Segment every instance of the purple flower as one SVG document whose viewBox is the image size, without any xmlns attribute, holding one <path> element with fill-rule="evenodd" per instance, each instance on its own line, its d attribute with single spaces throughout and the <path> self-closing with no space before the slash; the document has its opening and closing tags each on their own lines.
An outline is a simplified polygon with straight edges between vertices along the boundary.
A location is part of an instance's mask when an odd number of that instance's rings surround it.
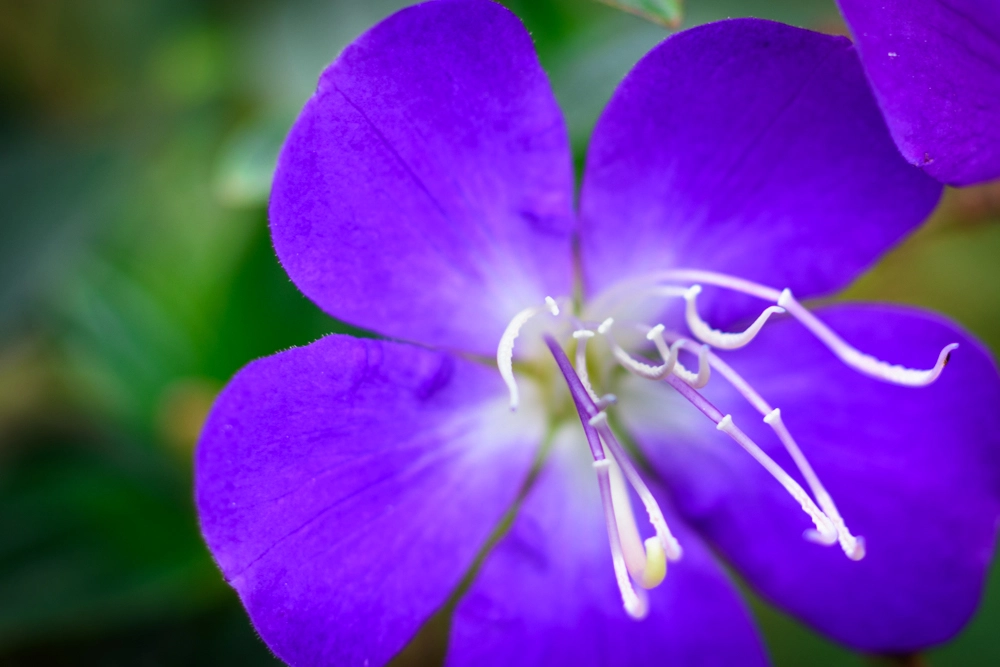
<svg viewBox="0 0 1000 667">
<path fill-rule="evenodd" d="M 328 68 L 285 142 L 274 181 L 269 215 L 277 254 L 296 285 L 330 314 L 385 336 L 379 340 L 334 336 L 251 363 L 232 380 L 213 408 L 197 451 L 197 501 L 205 540 L 268 646 L 292 665 L 382 665 L 401 649 L 438 608 L 455 602 L 447 660 L 451 665 L 760 664 L 766 659 L 749 615 L 710 545 L 767 598 L 838 640 L 868 651 L 906 651 L 944 640 L 964 624 L 977 603 L 1000 509 L 1000 383 L 988 354 L 968 335 L 937 316 L 899 307 L 842 305 L 807 311 L 797 301 L 841 289 L 920 222 L 937 202 L 941 186 L 899 157 L 849 41 L 763 21 L 733 20 L 678 33 L 651 51 L 623 81 L 593 133 L 577 214 L 565 125 L 522 25 L 508 10 L 485 0 L 437 0 L 400 11 L 359 38 Z M 484 548 L 505 517 L 513 519 L 492 550 Z M 481 552 L 486 556 L 467 590 L 461 586 Z"/>
<path fill-rule="evenodd" d="M 1000 177 L 1000 3 L 991 0 L 837 0 L 856 40 L 860 56 L 896 143 L 907 160 L 946 184 L 967 185 Z"/>
</svg>

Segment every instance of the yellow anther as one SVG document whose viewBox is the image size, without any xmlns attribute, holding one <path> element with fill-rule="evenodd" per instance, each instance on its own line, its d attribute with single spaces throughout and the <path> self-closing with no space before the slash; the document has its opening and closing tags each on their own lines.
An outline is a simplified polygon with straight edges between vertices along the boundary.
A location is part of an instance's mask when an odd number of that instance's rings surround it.
<svg viewBox="0 0 1000 667">
<path fill-rule="evenodd" d="M 667 566 L 666 555 L 662 545 L 658 537 L 651 537 L 644 540 L 646 559 L 645 567 L 641 579 L 638 583 L 645 589 L 652 589 L 662 583 L 666 575 Z"/>
</svg>

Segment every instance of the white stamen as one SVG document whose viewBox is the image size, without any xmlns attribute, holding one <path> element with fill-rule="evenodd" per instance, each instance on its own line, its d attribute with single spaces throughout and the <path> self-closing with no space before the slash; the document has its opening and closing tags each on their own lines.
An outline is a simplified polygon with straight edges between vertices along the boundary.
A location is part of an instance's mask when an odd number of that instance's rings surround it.
<svg viewBox="0 0 1000 667">
<path fill-rule="evenodd" d="M 502 378 L 508 389 L 510 397 L 510 410 L 516 410 L 519 404 L 519 392 L 513 370 L 513 355 L 514 343 L 519 334 L 522 327 L 542 310 L 537 307 L 529 307 L 516 314 L 509 323 L 501 337 L 497 351 L 497 365 Z"/>
<path fill-rule="evenodd" d="M 709 345 L 700 345 L 698 351 L 698 361 L 699 365 L 697 373 L 690 371 L 679 361 L 678 361 L 674 370 L 674 374 L 696 389 L 704 387 L 709 382 L 711 369 L 708 359 Z M 675 346 L 680 347 L 683 343 L 677 341 L 669 348 L 673 350 Z"/>
<path fill-rule="evenodd" d="M 701 285 L 695 284 L 688 289 L 684 297 L 686 301 L 686 318 L 688 326 L 695 337 L 708 344 L 721 349 L 731 350 L 745 346 L 756 336 L 772 314 L 784 313 L 785 309 L 778 306 L 767 307 L 750 326 L 744 332 L 728 333 L 711 328 L 698 314 L 695 300 L 702 290 Z"/>
<path fill-rule="evenodd" d="M 597 474 L 605 515 L 606 524 L 612 556 L 614 570 L 626 612 L 634 619 L 639 620 L 645 617 L 648 613 L 648 598 L 641 588 L 638 592 L 632 585 L 622 548 L 615 508 L 609 470 L 611 463 L 609 459 L 594 460 L 594 468 Z"/>
<path fill-rule="evenodd" d="M 935 381 L 940 375 L 949 358 L 950 353 L 959 346 L 954 343 L 942 349 L 933 368 L 926 370 L 912 369 L 899 365 L 893 365 L 861 352 L 848 344 L 814 315 L 793 298 L 789 289 L 779 290 L 747 280 L 711 271 L 688 269 L 675 269 L 655 273 L 640 279 L 623 282 L 594 301 L 602 304 L 625 291 L 642 295 L 670 286 L 654 284 L 642 290 L 642 283 L 666 281 L 709 284 L 749 295 L 772 302 L 783 308 L 814 334 L 845 363 L 858 371 L 886 382 L 915 387 L 925 386 Z"/>
<path fill-rule="evenodd" d="M 607 334 L 610 329 L 614 323 L 614 319 L 608 316 L 599 326 L 596 333 L 603 335 Z"/>
<path fill-rule="evenodd" d="M 596 334 L 592 331 L 584 329 L 580 329 L 573 332 L 573 336 L 577 341 L 575 360 L 575 370 L 588 394 L 596 403 L 599 400 L 589 380 L 586 359 L 586 342 Z"/>
<path fill-rule="evenodd" d="M 928 386 L 939 377 L 950 357 L 950 353 L 960 346 L 956 343 L 948 344 L 940 352 L 934 367 L 926 370 L 916 369 L 890 364 L 871 355 L 861 352 L 849 344 L 795 299 L 787 287 L 779 296 L 778 303 L 817 337 L 847 365 L 864 374 L 895 384 L 914 387 Z"/>
<path fill-rule="evenodd" d="M 677 363 L 677 351 L 668 349 L 666 355 L 663 355 L 663 364 L 659 366 L 652 366 L 641 362 L 632 357 L 620 347 L 615 340 L 609 337 L 612 352 L 618 362 L 627 370 L 643 378 L 656 381 L 661 380 L 673 372 Z"/>
<path fill-rule="evenodd" d="M 545 309 L 540 307 L 528 307 L 517 313 L 508 324 L 504 331 L 498 344 L 497 353 L 497 365 L 502 378 L 508 389 L 510 397 L 510 408 L 513 412 L 519 406 L 519 392 L 513 370 L 513 353 L 515 341 L 523 327 L 533 318 Z M 546 307 L 553 316 L 558 316 L 560 311 L 557 303 L 551 296 L 545 296 Z"/>
<path fill-rule="evenodd" d="M 642 502 L 649 516 L 650 522 L 655 531 L 666 558 L 673 561 L 680 559 L 682 555 L 682 548 L 668 527 L 662 512 L 657 502 L 608 425 L 606 416 L 604 412 L 600 412 L 588 421 L 598 432 L 605 446 Z"/>
<path fill-rule="evenodd" d="M 832 498 L 824 487 L 808 461 L 784 424 L 780 414 L 780 409 L 776 408 L 764 415 L 763 421 L 774 430 L 805 479 L 820 507 L 830 520 L 837 532 L 838 539 L 845 554 L 852 560 L 861 560 L 865 554 L 865 543 L 863 537 L 855 536 L 849 531 Z"/>
<path fill-rule="evenodd" d="M 819 508 L 800 485 L 792 478 L 755 443 L 733 423 L 731 415 L 727 414 L 717 424 L 717 429 L 724 432 L 739 444 L 778 481 L 810 517 L 815 525 L 816 530 L 807 532 L 807 538 L 825 545 L 834 544 L 838 538 L 837 531 L 829 518 Z"/>
<path fill-rule="evenodd" d="M 717 355 L 709 352 L 708 360 L 713 368 L 724 378 L 764 417 L 764 421 L 772 428 L 795 463 L 811 491 L 819 506 L 827 516 L 837 531 L 839 541 L 846 555 L 853 560 L 860 560 L 864 555 L 864 540 L 859 536 L 852 535 L 831 497 L 781 419 L 780 410 L 772 408 L 768 403 L 748 382 Z M 666 337 L 675 343 L 685 340 L 672 333 Z M 686 341 L 689 350 L 695 343 Z"/>
</svg>

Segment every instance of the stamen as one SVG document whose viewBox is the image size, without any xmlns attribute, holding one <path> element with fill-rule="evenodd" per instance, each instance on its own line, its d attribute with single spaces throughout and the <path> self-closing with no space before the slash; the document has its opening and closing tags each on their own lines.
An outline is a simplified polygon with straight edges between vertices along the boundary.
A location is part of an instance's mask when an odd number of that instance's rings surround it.
<svg viewBox="0 0 1000 667">
<path fill-rule="evenodd" d="M 838 538 L 837 531 L 829 518 L 819 508 L 800 485 L 743 432 L 733 422 L 731 415 L 724 415 L 711 403 L 695 390 L 677 378 L 671 377 L 666 381 L 717 425 L 717 429 L 724 432 L 739 444 L 780 483 L 810 517 L 815 525 L 815 532 L 810 531 L 806 534 L 809 539 L 825 544 L 834 544 Z"/>
<path fill-rule="evenodd" d="M 819 506 L 830 520 L 837 532 L 840 544 L 846 555 L 853 560 L 863 559 L 865 552 L 864 538 L 851 534 L 830 495 L 781 419 L 779 409 L 774 408 L 740 375 L 716 354 L 708 353 L 708 359 L 712 367 L 736 389 L 764 418 L 764 422 L 771 426 L 805 480 Z M 668 334 L 675 342 L 684 340 L 674 334 Z M 695 344 L 685 340 L 688 349 Z"/>
<path fill-rule="evenodd" d="M 845 554 L 852 560 L 861 560 L 865 555 L 865 542 L 863 537 L 852 535 L 830 496 L 781 419 L 780 409 L 776 408 L 764 415 L 764 422 L 771 426 L 783 444 L 806 481 L 821 508 L 830 520 L 837 532 L 838 539 Z"/>
<path fill-rule="evenodd" d="M 845 341 L 812 313 L 802 306 L 792 295 L 790 290 L 786 288 L 779 296 L 778 304 L 783 307 L 817 337 L 847 365 L 862 373 L 881 380 L 900 385 L 915 387 L 927 386 L 937 379 L 949 361 L 951 352 L 960 346 L 956 343 L 948 344 L 940 352 L 934 367 L 924 370 L 907 368 L 901 365 L 893 365 L 861 352 Z"/>
<path fill-rule="evenodd" d="M 519 404 L 519 392 L 513 370 L 513 353 L 515 341 L 524 325 L 545 309 L 536 306 L 527 308 L 516 314 L 508 324 L 500 339 L 497 350 L 497 363 L 500 374 L 509 391 L 511 412 L 516 410 Z M 551 296 L 545 296 L 546 307 L 553 316 L 558 316 L 560 311 L 557 303 Z"/>
<path fill-rule="evenodd" d="M 573 332 L 573 338 L 577 340 L 575 365 L 575 369 L 588 395 L 596 402 L 599 400 L 591 385 L 587 368 L 586 359 L 586 345 L 588 340 L 596 335 L 594 332 L 586 329 L 580 329 Z"/>
<path fill-rule="evenodd" d="M 610 460 L 606 459 L 594 460 L 594 468 L 597 474 L 602 501 L 616 579 L 621 593 L 625 610 L 633 619 L 642 620 L 648 613 L 648 599 L 643 591 L 635 591 L 630 580 L 622 548 L 615 511 L 609 471 Z"/>
<path fill-rule="evenodd" d="M 620 283 L 595 299 L 594 305 L 604 307 L 623 294 L 630 294 L 633 298 L 651 295 L 676 296 L 671 286 L 658 284 L 662 282 L 686 282 L 698 284 L 708 284 L 746 294 L 774 303 L 783 308 L 816 336 L 845 363 L 860 372 L 880 380 L 905 386 L 920 387 L 931 384 L 939 377 L 952 352 L 959 347 L 957 343 L 949 344 L 941 350 L 934 366 L 927 370 L 913 369 L 899 365 L 893 365 L 861 352 L 847 343 L 814 315 L 795 300 L 788 289 L 780 290 L 747 280 L 712 271 L 689 269 L 672 269 L 653 273 L 649 275 Z"/>
<path fill-rule="evenodd" d="M 606 418 L 598 420 L 592 419 L 592 426 L 598 431 L 604 444 L 641 500 L 649 516 L 650 522 L 655 531 L 666 558 L 673 561 L 679 560 L 682 556 L 682 548 L 668 527 L 659 505 L 635 468 L 630 459 L 608 425 Z"/>
<path fill-rule="evenodd" d="M 660 583 L 665 575 L 667 557 L 679 558 L 681 554 L 680 546 L 667 527 L 660 508 L 608 426 L 606 413 L 596 407 L 565 354 L 554 338 L 546 335 L 545 340 L 566 380 L 583 425 L 598 473 L 616 576 L 626 609 L 634 618 L 642 618 L 648 611 L 645 595 L 634 590 L 627 576 L 629 569 L 626 562 L 626 555 L 632 562 L 631 571 L 641 585 L 651 587 Z M 636 491 L 646 508 L 657 536 L 644 541 L 640 551 L 638 533 L 627 494 L 617 503 L 622 507 L 616 511 L 610 469 L 614 463 Z M 629 547 L 627 552 L 622 549 L 623 535 Z M 610 459 L 606 456 L 604 447 L 611 453 Z M 580 336 L 578 341 L 585 341 L 588 336 Z M 613 399 L 609 394 L 601 400 Z"/>
<path fill-rule="evenodd" d="M 686 306 L 686 318 L 688 326 L 695 337 L 706 343 L 718 348 L 728 350 L 737 349 L 746 345 L 755 337 L 772 314 L 780 314 L 785 312 L 784 308 L 777 306 L 770 306 L 762 312 L 751 326 L 742 332 L 728 333 L 712 328 L 699 316 L 696 306 L 696 296 L 702 292 L 702 285 L 695 284 L 689 288 L 685 294 Z"/>
<path fill-rule="evenodd" d="M 711 368 L 708 360 L 709 352 L 709 345 L 698 345 L 692 341 L 675 336 L 669 348 L 663 338 L 664 330 L 663 324 L 658 324 L 647 332 L 646 337 L 654 343 L 660 355 L 664 360 L 675 359 L 673 373 L 695 388 L 703 388 L 710 381 Z M 679 350 L 685 348 L 698 355 L 699 368 L 697 374 L 689 370 L 679 361 Z M 697 348 L 691 351 L 692 346 Z"/>
<path fill-rule="evenodd" d="M 654 366 L 638 361 L 621 348 L 610 332 L 610 327 L 604 333 L 616 359 L 625 369 L 643 378 L 656 381 L 661 380 L 674 371 L 678 361 L 678 349 L 673 350 L 669 349 L 662 355 L 664 364 L 658 366 Z"/>
</svg>

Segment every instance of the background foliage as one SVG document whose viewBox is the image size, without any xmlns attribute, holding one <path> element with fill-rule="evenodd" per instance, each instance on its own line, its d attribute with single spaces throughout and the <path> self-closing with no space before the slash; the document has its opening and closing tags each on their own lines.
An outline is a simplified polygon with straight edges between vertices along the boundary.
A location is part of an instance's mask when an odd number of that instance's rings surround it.
<svg viewBox="0 0 1000 667">
<path fill-rule="evenodd" d="M 224 585 L 199 537 L 191 497 L 191 450 L 213 395 L 238 368 L 250 360 L 348 327 L 323 315 L 290 284 L 271 251 L 265 211 L 271 169 L 279 144 L 322 69 L 348 41 L 403 3 L 393 0 L 0 0 L 0 422 L 0 665 L 276 665 L 257 638 L 232 592 Z M 1000 189 L 996 185 L 949 193 L 930 224 L 847 292 L 849 298 L 885 299 L 929 306 L 949 313 L 1000 351 Z M 667 34 L 665 28 L 589 0 L 512 0 L 507 3 L 527 23 L 567 116 L 578 166 L 594 121 L 616 84 L 638 58 Z M 731 16 L 761 16 L 811 28 L 844 32 L 832 0 L 689 0 L 684 26 Z M 855 665 L 871 660 L 834 646 L 759 602 L 755 606 L 778 665 Z M 995 577 L 980 614 L 962 636 L 927 656 L 932 664 L 1000 664 L 1000 590 Z"/>
</svg>

